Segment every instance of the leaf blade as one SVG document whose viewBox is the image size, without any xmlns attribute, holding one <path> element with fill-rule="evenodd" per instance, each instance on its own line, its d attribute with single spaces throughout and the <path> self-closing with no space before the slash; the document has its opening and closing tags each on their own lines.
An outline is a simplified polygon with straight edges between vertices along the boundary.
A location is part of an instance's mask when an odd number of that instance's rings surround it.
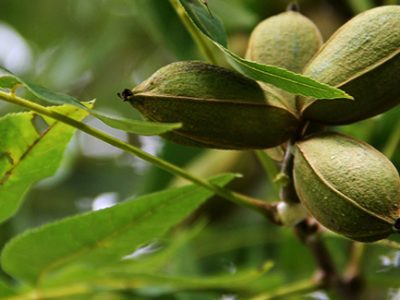
<svg viewBox="0 0 400 300">
<path fill-rule="evenodd" d="M 342 90 L 335 88 L 323 83 L 318 82 L 310 78 L 276 66 L 265 65 L 244 59 L 233 53 L 227 49 L 219 46 L 224 52 L 229 63 L 238 71 L 256 80 L 265 82 L 271 84 L 291 93 L 299 95 L 313 97 L 319 99 L 332 99 L 341 98 L 352 99 L 352 97 Z"/>
<path fill-rule="evenodd" d="M 107 125 L 111 127 L 135 134 L 140 135 L 144 135 L 148 136 L 155 135 L 159 135 L 181 127 L 183 125 L 180 123 L 165 123 L 151 122 L 139 120 L 134 120 L 123 118 L 117 118 L 109 116 L 95 110 L 91 110 L 91 114 Z"/>
<path fill-rule="evenodd" d="M 49 127 L 42 133 L 38 132 L 32 123 L 33 118 L 37 115 L 31 112 L 10 114 L 0 118 L 0 222 L 9 218 L 16 212 L 23 200 L 24 195 L 32 184 L 55 173 L 61 161 L 65 149 L 76 129 L 48 118 L 45 119 Z M 66 114 L 70 117 L 80 121 L 87 116 L 87 112 L 78 108 L 71 106 L 60 106 L 53 109 Z"/>
<path fill-rule="evenodd" d="M 192 21 L 199 30 L 205 35 L 212 39 L 212 40 L 225 47 L 227 46 L 227 38 L 226 33 L 221 20 L 216 16 L 214 16 L 208 8 L 208 4 L 202 3 L 199 1 L 179 1 Z"/>
<path fill-rule="evenodd" d="M 30 83 L 26 81 L 4 68 L 0 66 L 0 70 L 5 74 L 0 75 L 0 88 L 12 88 L 20 83 L 22 85 L 35 96 L 42 101 L 48 104 L 53 105 L 60 105 L 67 104 L 75 106 L 82 109 L 87 109 L 87 107 L 74 97 L 67 95 L 62 93 L 54 92 L 34 83 Z"/>
<path fill-rule="evenodd" d="M 11 286 L 7 283 L 2 280 L 0 280 L 0 297 L 9 297 L 15 295 L 16 293 L 12 286 Z M 0 298 L 2 299 L 4 298 Z"/>
<path fill-rule="evenodd" d="M 28 231 L 16 237 L 6 245 L 1 255 L 1 262 L 6 272 L 18 279 L 34 284 L 42 280 L 47 275 L 56 270 L 58 271 L 65 266 L 75 263 L 90 267 L 96 267 L 120 260 L 124 256 L 132 252 L 139 246 L 149 242 L 162 235 L 171 227 L 179 222 L 208 198 L 212 193 L 200 187 L 191 185 L 180 188 L 176 188 L 141 197 L 131 201 L 127 201 L 109 208 L 72 217 Z M 229 174 L 212 179 L 212 182 L 221 186 L 233 179 L 235 175 Z"/>
</svg>

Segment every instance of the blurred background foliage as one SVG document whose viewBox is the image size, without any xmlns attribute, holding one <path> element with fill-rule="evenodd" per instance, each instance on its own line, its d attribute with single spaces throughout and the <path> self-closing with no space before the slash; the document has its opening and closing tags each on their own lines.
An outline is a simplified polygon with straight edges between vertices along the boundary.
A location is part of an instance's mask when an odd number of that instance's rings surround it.
<svg viewBox="0 0 400 300">
<path fill-rule="evenodd" d="M 26 79 L 51 89 L 70 94 L 82 100 L 97 99 L 96 108 L 112 114 L 139 119 L 139 115 L 116 96 L 117 91 L 135 86 L 165 64 L 180 60 L 203 59 L 167 0 L 34 0 L 0 0 L 0 64 Z M 4 244 L 9 238 L 22 230 L 79 212 L 106 207 L 133 195 L 144 194 L 182 183 L 176 178 L 82 133 L 78 133 L 67 151 L 63 165 L 57 175 L 36 185 L 27 196 L 27 200 L 16 216 L 0 227 L 0 243 Z M 209 224 L 179 251 L 169 262 L 168 269 L 173 274 L 208 275 L 218 273 L 233 273 L 242 268 L 255 268 L 267 260 L 274 260 L 274 267 L 263 282 L 263 287 L 275 287 L 312 276 L 315 267 L 312 257 L 288 229 L 276 228 L 254 213 L 215 197 L 176 231 L 184 231 L 187 225 L 206 219 Z M 127 141 L 180 166 L 186 166 L 191 172 L 204 176 L 226 171 L 242 172 L 245 176 L 233 183 L 232 188 L 248 194 L 272 201 L 278 197 L 269 177 L 264 174 L 254 154 L 246 152 L 203 150 L 171 144 L 157 137 L 138 137 L 109 128 L 89 118 L 88 123 Z M 243 0 L 208 0 L 210 9 L 223 20 L 229 37 L 229 48 L 243 56 L 249 34 L 260 20 L 285 10 L 288 1 Z M 400 299 L 400 252 L 377 245 L 370 245 L 362 262 L 371 289 L 364 299 Z M 395 0 L 378 1 L 368 0 L 301 0 L 300 4 L 302 12 L 317 24 L 326 40 L 338 27 L 355 14 L 378 5 L 399 3 Z M 351 125 L 338 127 L 337 130 L 348 133 L 368 142 L 391 157 L 396 166 L 400 170 L 400 150 L 396 141 L 400 131 L 400 106 L 383 115 Z M 339 265 L 344 267 L 349 252 L 350 242 L 329 234 L 326 239 Z M 235 299 L 234 295 L 197 292 L 165 295 L 159 299 Z M 0 115 L 21 109 L 0 101 Z M 325 300 L 324 294 L 312 294 L 307 296 Z M 123 295 L 112 295 L 118 299 L 125 299 Z M 115 299 L 108 295 L 103 299 Z"/>
</svg>

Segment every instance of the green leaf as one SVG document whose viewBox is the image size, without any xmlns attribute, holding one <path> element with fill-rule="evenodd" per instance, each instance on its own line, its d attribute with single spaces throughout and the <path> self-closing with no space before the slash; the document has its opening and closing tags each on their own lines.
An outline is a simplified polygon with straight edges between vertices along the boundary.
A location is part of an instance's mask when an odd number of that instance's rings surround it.
<svg viewBox="0 0 400 300">
<path fill-rule="evenodd" d="M 246 31 L 253 28 L 260 20 L 259 12 L 256 8 L 245 1 L 239 0 L 223 0 L 219 1 L 208 1 L 208 5 L 213 14 L 215 13 L 222 21 L 222 27 L 225 27 L 225 31 L 232 32 L 241 32 Z M 264 11 L 268 11 L 268 4 L 264 6 Z"/>
<path fill-rule="evenodd" d="M 72 264 L 76 264 L 90 268 L 97 268 L 103 265 L 108 265 L 120 260 L 125 256 L 131 253 L 140 246 L 153 241 L 163 235 L 173 226 L 181 221 L 186 217 L 213 193 L 198 186 L 189 185 L 184 187 L 166 190 L 127 201 L 109 208 L 72 217 L 28 231 L 11 240 L 5 247 L 2 253 L 1 260 L 3 268 L 6 272 L 17 279 L 37 284 L 42 282 L 48 275 Z M 229 174 L 215 178 L 212 182 L 221 186 L 233 179 L 235 175 Z"/>
<path fill-rule="evenodd" d="M 179 257 L 180 251 L 193 239 L 206 227 L 206 222 L 202 222 L 195 225 L 191 225 L 192 227 L 179 230 L 179 233 L 170 238 L 166 241 L 162 241 L 161 249 L 157 249 L 158 245 L 155 245 L 156 251 L 141 256 L 137 258 L 130 258 L 116 263 L 109 267 L 112 270 L 128 274 L 129 273 L 136 273 L 140 272 L 153 273 L 158 273 L 168 265 L 175 259 Z"/>
<path fill-rule="evenodd" d="M 68 95 L 52 91 L 49 90 L 39 85 L 38 85 L 31 83 L 26 82 L 22 82 L 26 89 L 30 91 L 30 92 L 41 100 L 51 105 L 59 105 L 68 104 L 73 105 L 80 108 L 86 109 L 86 108 L 80 101 L 73 97 Z"/>
<path fill-rule="evenodd" d="M 221 21 L 217 16 L 213 15 L 209 9 L 208 10 L 208 5 L 199 1 L 192 1 L 180 1 L 186 12 L 192 21 L 201 32 L 219 44 L 225 47 L 227 46 L 227 38 L 225 30 L 223 25 Z"/>
<path fill-rule="evenodd" d="M 192 34 L 201 35 L 215 44 L 224 55 L 229 63 L 238 71 L 253 79 L 271 84 L 291 93 L 299 95 L 321 99 L 326 99 L 345 98 L 352 99 L 352 97 L 343 91 L 323 83 L 318 82 L 308 77 L 274 66 L 259 64 L 255 62 L 249 61 L 242 58 L 228 50 L 223 43 L 219 42 L 218 37 L 213 31 L 208 30 L 211 26 L 208 24 L 213 24 L 213 28 L 218 28 L 223 25 L 218 25 L 215 18 L 199 0 L 173 0 L 172 3 L 180 16 L 186 21 L 191 22 L 197 32 Z M 184 10 L 185 15 L 182 15 L 181 10 Z"/>
<path fill-rule="evenodd" d="M 205 222 L 194 226 L 188 229 L 182 230 L 180 229 L 178 233 L 168 237 L 168 239 L 163 239 L 159 242 L 144 246 L 147 248 L 146 252 L 134 257 L 128 256 L 124 259 L 117 262 L 113 262 L 110 266 L 106 266 L 101 268 L 96 268 L 96 271 L 74 264 L 68 267 L 64 268 L 62 272 L 58 272 L 56 277 L 48 278 L 45 283 L 49 286 L 61 286 L 75 284 L 73 283 L 93 280 L 97 280 L 106 273 L 118 272 L 127 278 L 135 276 L 144 273 L 159 273 L 174 261 L 179 258 L 179 254 L 183 247 L 187 245 L 206 225 Z"/>
<path fill-rule="evenodd" d="M 354 99 L 345 92 L 337 88 L 316 81 L 310 78 L 276 66 L 265 65 L 246 60 L 231 52 L 227 49 L 220 45 L 219 47 L 224 53 L 229 63 L 238 71 L 256 80 L 269 83 L 293 94 L 317 98 L 318 99 L 332 99 L 341 98 Z"/>
<path fill-rule="evenodd" d="M 0 70 L 6 74 L 4 75 L 0 75 L 0 88 L 11 88 L 18 84 L 22 85 L 35 96 L 42 101 L 51 105 L 59 105 L 68 104 L 76 106 L 82 109 L 87 109 L 85 105 L 75 98 L 71 96 L 56 92 L 51 91 L 41 86 L 31 83 L 30 84 L 1 66 Z"/>
<path fill-rule="evenodd" d="M 100 120 L 107 125 L 111 127 L 135 134 L 142 135 L 159 135 L 164 133 L 181 127 L 180 123 L 158 123 L 139 120 L 133 120 L 120 118 L 116 118 L 106 115 L 101 112 L 92 110 L 87 107 L 74 97 L 60 93 L 54 92 L 35 84 L 27 82 L 0 66 L 0 69 L 7 74 L 0 75 L 0 88 L 4 88 L 11 89 L 20 84 L 24 86 L 29 91 L 40 100 L 51 105 L 58 105 L 69 104 L 88 111 L 93 116 Z"/>
<path fill-rule="evenodd" d="M 135 134 L 142 135 L 159 135 L 167 132 L 181 127 L 181 123 L 164 123 L 150 122 L 139 120 L 135 120 L 116 118 L 105 115 L 97 111 L 91 110 L 91 114 L 96 117 L 104 123 L 109 126 L 115 128 L 128 132 Z"/>
<path fill-rule="evenodd" d="M 34 119 L 37 115 L 31 112 L 9 114 L 0 119 L 0 222 L 10 218 L 17 210 L 23 199 L 24 195 L 32 184 L 42 179 L 50 176 L 54 174 L 61 162 L 65 148 L 75 131 L 75 129 L 69 126 L 49 118 L 45 118 L 48 127 L 43 132 L 39 132 L 33 123 Z M 81 120 L 87 116 L 87 111 L 71 106 L 58 106 L 60 107 L 50 108 L 77 120 Z"/>
</svg>

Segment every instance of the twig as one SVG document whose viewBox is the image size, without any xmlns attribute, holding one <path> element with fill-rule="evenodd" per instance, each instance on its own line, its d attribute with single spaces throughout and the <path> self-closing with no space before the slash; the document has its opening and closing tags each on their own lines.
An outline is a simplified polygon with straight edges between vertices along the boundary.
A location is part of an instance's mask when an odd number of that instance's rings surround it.
<svg viewBox="0 0 400 300">
<path fill-rule="evenodd" d="M 349 261 L 344 275 L 344 281 L 348 287 L 354 295 L 355 299 L 360 295 L 363 289 L 364 285 L 364 279 L 362 275 L 362 262 L 366 249 L 366 245 L 362 243 L 357 242 L 353 242 L 351 245 Z"/>
<path fill-rule="evenodd" d="M 9 94 L 0 90 L 0 98 L 6 101 L 29 109 L 41 115 L 44 115 L 80 130 L 109 144 L 140 158 L 174 175 L 180 176 L 228 200 L 241 205 L 252 209 L 262 214 L 273 222 L 278 224 L 276 213 L 276 209 L 273 205 L 269 204 L 264 201 L 240 194 L 218 186 L 206 180 L 189 173 L 183 169 L 177 166 L 145 152 L 142 150 L 129 144 L 117 139 L 114 137 L 74 119 L 50 109 L 46 107 L 17 96 L 13 93 Z"/>
<path fill-rule="evenodd" d="M 362 290 L 362 280 L 359 275 L 346 277 L 347 278 L 342 278 L 336 269 L 335 264 L 317 229 L 318 228 L 317 224 L 313 224 L 309 219 L 296 226 L 295 231 L 300 240 L 309 248 L 318 266 L 318 270 L 316 274 L 316 281 L 320 283 L 322 288 L 335 292 L 339 299 L 346 300 L 358 300 Z"/>
<path fill-rule="evenodd" d="M 329 287 L 337 281 L 338 277 L 334 262 L 331 257 L 329 252 L 321 238 L 318 232 L 318 227 L 317 223 L 312 223 L 311 219 L 308 219 L 298 224 L 295 228 L 295 232 L 298 237 L 310 250 L 319 268 L 317 275 L 318 275 L 318 279 L 324 287 Z"/>
<path fill-rule="evenodd" d="M 281 188 L 280 193 L 280 200 L 289 203 L 298 203 L 300 202 L 294 187 L 292 174 L 294 157 L 293 152 L 293 141 L 289 141 L 287 145 L 285 154 L 284 159 L 282 163 L 280 175 L 285 177 L 285 181 Z"/>
</svg>

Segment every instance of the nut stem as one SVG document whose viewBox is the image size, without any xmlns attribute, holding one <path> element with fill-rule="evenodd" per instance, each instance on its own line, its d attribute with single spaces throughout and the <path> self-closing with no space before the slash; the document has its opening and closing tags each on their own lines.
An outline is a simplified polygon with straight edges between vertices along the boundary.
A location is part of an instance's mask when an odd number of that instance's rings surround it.
<svg viewBox="0 0 400 300">
<path fill-rule="evenodd" d="M 286 10 L 289 11 L 300 12 L 300 7 L 297 1 L 292 1 L 294 2 L 290 2 L 287 7 Z"/>
</svg>

